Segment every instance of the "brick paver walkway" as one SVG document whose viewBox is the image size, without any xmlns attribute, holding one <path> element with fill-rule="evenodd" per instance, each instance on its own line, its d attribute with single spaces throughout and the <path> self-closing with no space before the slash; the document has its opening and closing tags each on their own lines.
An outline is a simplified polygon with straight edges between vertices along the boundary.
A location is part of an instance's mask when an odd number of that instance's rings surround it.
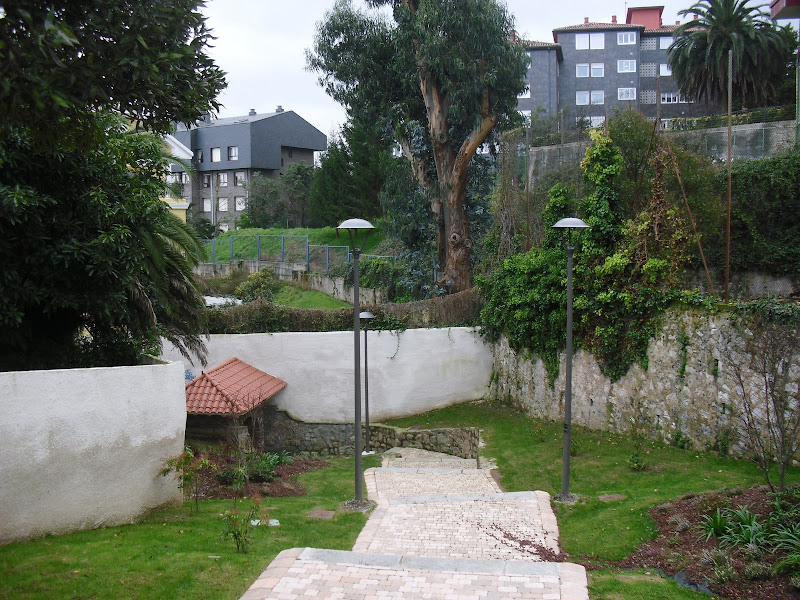
<svg viewBox="0 0 800 600">
<path fill-rule="evenodd" d="M 309 598 L 361 600 L 394 599 L 467 599 L 588 600 L 586 573 L 582 566 L 566 563 L 546 562 L 545 550 L 558 553 L 558 529 L 547 492 L 503 493 L 487 469 L 476 468 L 476 462 L 412 449 L 394 449 L 384 455 L 383 467 L 365 471 L 366 495 L 377 504 L 351 552 L 297 548 L 281 552 L 246 593 L 241 600 L 289 600 Z"/>
</svg>

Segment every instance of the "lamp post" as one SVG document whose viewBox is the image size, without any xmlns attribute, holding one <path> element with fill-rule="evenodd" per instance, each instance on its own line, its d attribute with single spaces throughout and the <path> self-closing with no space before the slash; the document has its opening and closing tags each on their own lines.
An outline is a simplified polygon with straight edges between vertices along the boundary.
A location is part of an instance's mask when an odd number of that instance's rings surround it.
<svg viewBox="0 0 800 600">
<path fill-rule="evenodd" d="M 375 226 L 363 219 L 348 219 L 340 224 L 337 228 L 337 235 L 340 230 L 347 230 L 349 234 L 352 248 L 354 276 L 354 360 L 355 404 L 354 430 L 355 440 L 355 500 L 357 504 L 363 502 L 363 486 L 361 440 L 361 399 L 360 370 L 360 339 L 359 332 L 360 328 L 359 293 L 359 259 L 362 248 L 356 247 L 360 231 L 365 231 L 364 242 Z"/>
<path fill-rule="evenodd" d="M 370 448 L 369 402 L 368 379 L 368 327 L 371 320 L 375 318 L 375 315 L 368 311 L 364 311 L 360 313 L 360 320 L 364 322 L 364 397 L 365 419 L 365 449 L 363 454 L 368 455 L 373 454 Z"/>
<path fill-rule="evenodd" d="M 573 257 L 574 247 L 572 237 L 572 230 L 588 228 L 588 224 L 577 218 L 562 218 L 552 228 L 567 229 L 567 240 L 565 246 L 567 258 L 567 309 L 566 370 L 565 377 L 566 381 L 564 419 L 564 440 L 562 470 L 562 487 L 561 492 L 556 498 L 562 502 L 570 502 L 574 500 L 569 490 L 570 464 L 571 430 L 572 369 L 572 305 L 573 301 L 572 286 Z"/>
</svg>

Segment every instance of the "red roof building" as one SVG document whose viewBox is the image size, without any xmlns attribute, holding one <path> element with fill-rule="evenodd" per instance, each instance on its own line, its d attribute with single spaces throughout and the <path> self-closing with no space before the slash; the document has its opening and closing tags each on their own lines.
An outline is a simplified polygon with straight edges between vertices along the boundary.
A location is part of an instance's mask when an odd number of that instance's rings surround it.
<svg viewBox="0 0 800 600">
<path fill-rule="evenodd" d="M 191 415 L 225 415 L 245 413 L 259 406 L 285 387 L 288 383 L 257 369 L 235 357 L 205 372 L 186 384 L 186 401 L 187 413 Z"/>
</svg>

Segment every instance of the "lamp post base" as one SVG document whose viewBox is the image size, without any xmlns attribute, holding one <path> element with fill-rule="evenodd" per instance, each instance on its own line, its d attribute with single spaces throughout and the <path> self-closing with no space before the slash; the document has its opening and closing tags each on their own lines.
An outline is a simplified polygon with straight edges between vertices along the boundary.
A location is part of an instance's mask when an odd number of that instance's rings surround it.
<svg viewBox="0 0 800 600">
<path fill-rule="evenodd" d="M 579 495 L 570 493 L 566 495 L 561 494 L 555 495 L 554 501 L 559 503 L 571 505 L 577 503 L 580 497 Z"/>
</svg>

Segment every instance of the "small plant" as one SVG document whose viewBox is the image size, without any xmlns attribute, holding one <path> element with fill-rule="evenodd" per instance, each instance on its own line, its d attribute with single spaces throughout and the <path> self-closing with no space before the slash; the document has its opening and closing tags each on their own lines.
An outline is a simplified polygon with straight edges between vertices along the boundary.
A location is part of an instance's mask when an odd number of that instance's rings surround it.
<svg viewBox="0 0 800 600">
<path fill-rule="evenodd" d="M 789 574 L 793 579 L 800 577 L 800 553 L 796 552 L 788 554 L 781 560 L 774 564 L 772 571 L 776 574 Z M 793 583 L 791 584 L 795 587 L 800 587 Z"/>
<path fill-rule="evenodd" d="M 702 534 L 701 536 L 705 541 L 709 541 L 713 537 L 719 539 L 727 530 L 729 523 L 726 511 L 718 507 L 714 513 L 702 515 L 701 530 Z"/>
<path fill-rule="evenodd" d="M 251 538 L 254 529 L 259 526 L 263 517 L 260 513 L 260 501 L 255 499 L 248 512 L 240 511 L 236 509 L 225 511 L 223 518 L 225 529 L 222 537 L 233 538 L 238 553 L 247 553 L 249 550 Z"/>
<path fill-rule="evenodd" d="M 629 456 L 627 460 L 628 467 L 632 470 L 639 472 L 643 471 L 648 467 L 642 456 L 639 452 L 633 451 Z"/>
<path fill-rule="evenodd" d="M 196 457 L 190 446 L 186 445 L 182 453 L 178 456 L 168 460 L 165 467 L 160 472 L 160 476 L 166 476 L 171 473 L 175 473 L 179 475 L 179 479 L 178 484 L 185 497 L 187 494 L 194 498 L 195 510 L 199 510 L 199 498 L 203 481 L 202 478 L 202 471 L 208 469 L 213 471 L 215 467 L 209 460 Z"/>
<path fill-rule="evenodd" d="M 684 435 L 680 428 L 676 428 L 671 437 L 671 443 L 672 445 L 681 449 L 691 449 L 691 439 Z"/>
<path fill-rule="evenodd" d="M 727 552 L 717 549 L 709 551 L 704 549 L 701 556 L 700 562 L 703 567 L 711 568 L 712 572 L 709 578 L 709 582 L 713 584 L 723 584 L 736 578 L 736 571 L 731 558 Z"/>
<path fill-rule="evenodd" d="M 768 579 L 771 575 L 771 570 L 769 566 L 762 562 L 751 562 L 746 564 L 743 570 L 743 575 L 746 579 L 753 580 L 759 580 Z"/>
<path fill-rule="evenodd" d="M 277 466 L 291 461 L 287 453 L 283 451 L 280 453 L 266 453 L 259 455 L 249 455 L 247 463 L 248 473 L 250 480 L 258 482 L 268 482 L 275 478 L 275 470 Z"/>
</svg>

